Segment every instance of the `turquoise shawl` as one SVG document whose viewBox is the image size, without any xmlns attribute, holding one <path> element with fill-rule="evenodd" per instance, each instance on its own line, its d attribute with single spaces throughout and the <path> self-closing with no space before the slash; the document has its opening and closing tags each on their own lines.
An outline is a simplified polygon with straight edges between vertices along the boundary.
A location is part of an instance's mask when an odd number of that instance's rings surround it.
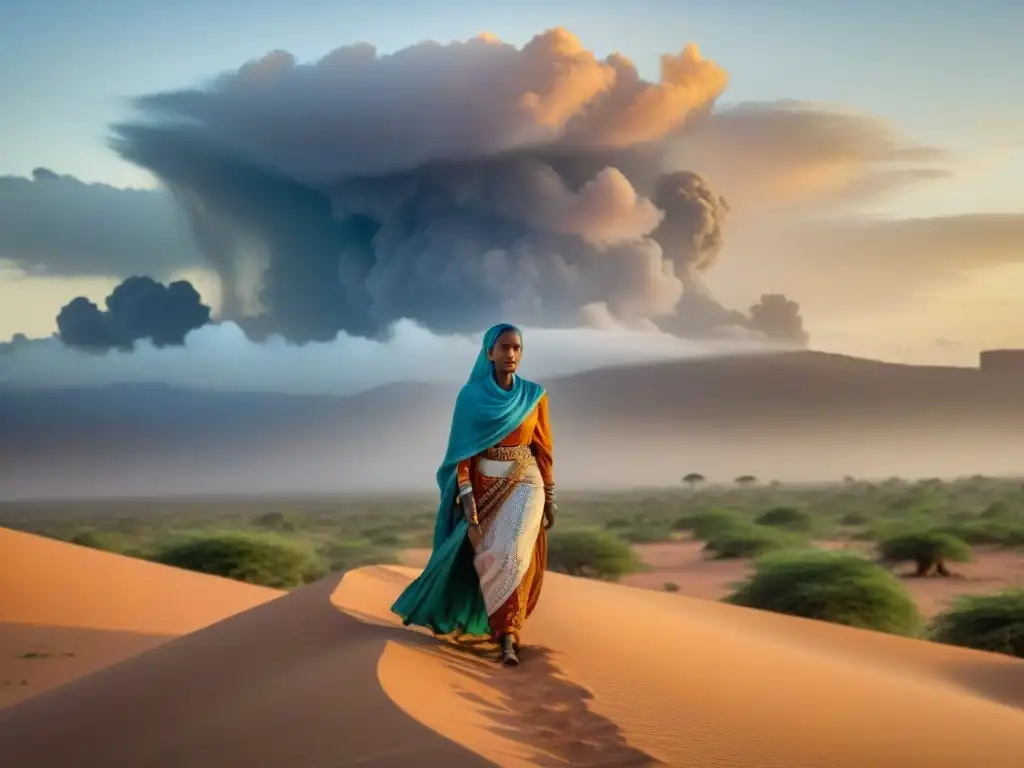
<svg viewBox="0 0 1024 768">
<path fill-rule="evenodd" d="M 437 634 L 464 633 L 474 635 L 490 634 L 488 618 L 473 561 L 474 552 L 468 537 L 468 527 L 457 499 L 457 466 L 460 461 L 473 457 L 499 442 L 520 425 L 534 409 L 545 392 L 540 385 L 514 376 L 512 389 L 507 391 L 498 386 L 488 354 L 501 334 L 512 329 L 522 337 L 521 329 L 509 324 L 498 324 L 487 331 L 470 377 L 456 399 L 446 454 L 436 475 L 440 499 L 434 530 L 432 554 L 422 574 L 406 588 L 390 609 L 403 619 L 405 625 L 412 624 L 429 628 Z"/>
</svg>

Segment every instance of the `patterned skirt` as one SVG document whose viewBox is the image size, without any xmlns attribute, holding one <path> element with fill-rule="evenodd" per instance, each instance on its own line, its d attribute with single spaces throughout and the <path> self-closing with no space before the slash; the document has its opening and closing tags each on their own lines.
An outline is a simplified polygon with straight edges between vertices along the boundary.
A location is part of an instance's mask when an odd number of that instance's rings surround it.
<svg viewBox="0 0 1024 768">
<path fill-rule="evenodd" d="M 510 633 L 518 644 L 524 622 L 535 608 L 540 594 L 546 562 L 546 533 L 543 527 L 544 493 L 542 479 L 535 460 L 524 445 L 525 451 L 509 450 L 505 455 L 512 456 L 511 460 L 478 459 L 477 476 L 474 488 L 478 516 L 483 534 L 483 542 L 474 559 L 492 632 L 495 637 Z"/>
</svg>

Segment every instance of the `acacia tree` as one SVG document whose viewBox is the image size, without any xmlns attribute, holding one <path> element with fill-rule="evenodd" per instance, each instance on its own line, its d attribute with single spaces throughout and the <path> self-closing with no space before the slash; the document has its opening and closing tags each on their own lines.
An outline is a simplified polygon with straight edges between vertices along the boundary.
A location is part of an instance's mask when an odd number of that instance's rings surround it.
<svg viewBox="0 0 1024 768">
<path fill-rule="evenodd" d="M 745 487 L 753 485 L 757 483 L 757 477 L 753 475 L 747 474 L 736 477 L 734 482 L 741 487 Z"/>
<path fill-rule="evenodd" d="M 699 473 L 689 473 L 683 477 L 682 481 L 690 486 L 691 491 L 695 491 L 696 486 L 706 481 L 706 477 Z"/>
<path fill-rule="evenodd" d="M 969 544 L 954 536 L 940 531 L 907 531 L 890 536 L 878 543 L 877 547 L 882 563 L 893 565 L 903 562 L 913 563 L 916 569 L 913 575 L 917 577 L 925 577 L 933 572 L 942 577 L 949 577 L 953 575 L 947 567 L 946 562 L 969 562 L 972 558 L 972 550 Z"/>
</svg>

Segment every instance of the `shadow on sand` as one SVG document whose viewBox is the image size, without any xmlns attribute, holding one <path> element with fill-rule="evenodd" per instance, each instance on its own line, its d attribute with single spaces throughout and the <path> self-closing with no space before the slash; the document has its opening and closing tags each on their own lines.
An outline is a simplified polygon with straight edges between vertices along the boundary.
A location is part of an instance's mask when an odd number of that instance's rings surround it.
<svg viewBox="0 0 1024 768">
<path fill-rule="evenodd" d="M 951 663 L 943 672 L 945 679 L 972 695 L 982 697 L 1009 707 L 1024 710 L 1024 664 L 1007 665 L 1000 659 L 991 661 L 980 658 L 976 661 Z"/>
<path fill-rule="evenodd" d="M 72 766 L 103 766 L 107 768 L 223 768 L 230 766 L 260 766 L 264 768 L 341 768 L 345 766 L 417 765 L 428 754 L 431 764 L 463 768 L 489 768 L 494 763 L 432 730 L 404 713 L 381 688 L 376 667 L 389 641 L 383 632 L 339 611 L 329 600 L 342 576 L 338 574 L 8 707 L 0 709 L 0 764 L 14 768 L 68 768 Z"/>
<path fill-rule="evenodd" d="M 541 646 L 525 646 L 520 652 L 521 664 L 514 668 L 504 668 L 497 663 L 498 647 L 492 640 L 476 637 L 433 637 L 415 630 L 375 623 L 387 639 L 435 656 L 446 667 L 490 689 L 494 696 L 483 696 L 466 688 L 456 692 L 489 720 L 489 730 L 499 736 L 527 747 L 534 754 L 531 763 L 542 768 L 613 766 L 624 768 L 649 768 L 666 765 L 627 742 L 619 726 L 596 712 L 587 704 L 594 696 L 589 690 L 567 678 L 558 666 L 556 652 Z"/>
</svg>

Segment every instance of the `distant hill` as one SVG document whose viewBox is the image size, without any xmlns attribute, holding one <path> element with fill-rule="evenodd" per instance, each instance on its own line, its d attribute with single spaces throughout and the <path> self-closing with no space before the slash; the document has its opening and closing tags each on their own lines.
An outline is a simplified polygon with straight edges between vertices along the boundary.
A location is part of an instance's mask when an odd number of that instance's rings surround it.
<svg viewBox="0 0 1024 768">
<path fill-rule="evenodd" d="M 743 473 L 810 479 L 857 474 L 936 474 L 1010 471 L 1024 466 L 1024 386 L 1019 382 L 985 376 L 975 369 L 899 365 L 805 351 L 767 356 L 726 357 L 603 369 L 543 382 L 550 391 L 561 481 L 574 485 L 624 485 L 674 481 L 683 470 L 730 476 Z M 228 392 L 135 384 L 73 389 L 0 390 L 0 497 L 47 494 L 159 493 L 246 490 L 251 492 L 429 486 L 445 442 L 455 386 L 398 384 L 347 397 Z"/>
</svg>

